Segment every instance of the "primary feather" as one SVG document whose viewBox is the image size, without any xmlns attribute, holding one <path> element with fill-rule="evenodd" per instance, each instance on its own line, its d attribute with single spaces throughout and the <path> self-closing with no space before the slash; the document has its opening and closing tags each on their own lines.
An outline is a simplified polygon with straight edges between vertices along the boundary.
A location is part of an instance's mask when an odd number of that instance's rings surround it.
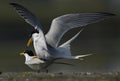
<svg viewBox="0 0 120 81">
<path fill-rule="evenodd" d="M 33 13 L 32 13 L 27 9 L 21 5 L 20 5 L 16 3 L 10 3 L 14 8 L 19 15 L 28 23 L 34 27 L 36 29 L 38 29 L 42 27 L 39 21 L 35 16 Z"/>
</svg>

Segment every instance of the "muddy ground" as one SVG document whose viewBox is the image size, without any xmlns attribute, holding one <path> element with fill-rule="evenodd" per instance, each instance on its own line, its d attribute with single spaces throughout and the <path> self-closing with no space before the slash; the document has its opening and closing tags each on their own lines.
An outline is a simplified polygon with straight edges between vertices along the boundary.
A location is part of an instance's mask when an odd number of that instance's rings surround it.
<svg viewBox="0 0 120 81">
<path fill-rule="evenodd" d="M 0 77 L 0 81 L 120 81 L 120 72 L 113 72 L 101 73 L 103 72 L 99 73 L 101 72 L 97 73 L 86 72 L 76 73 L 44 73 L 28 72 L 4 72 L 2 73 L 1 71 Z"/>
</svg>

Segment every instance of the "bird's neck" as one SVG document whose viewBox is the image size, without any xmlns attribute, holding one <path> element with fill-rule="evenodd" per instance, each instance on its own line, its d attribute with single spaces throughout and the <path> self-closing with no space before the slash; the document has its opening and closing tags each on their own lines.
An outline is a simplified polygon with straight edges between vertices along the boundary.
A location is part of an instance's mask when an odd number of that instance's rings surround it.
<svg viewBox="0 0 120 81">
<path fill-rule="evenodd" d="M 25 54 L 25 61 L 27 61 L 32 59 L 32 57 L 27 54 Z"/>
</svg>

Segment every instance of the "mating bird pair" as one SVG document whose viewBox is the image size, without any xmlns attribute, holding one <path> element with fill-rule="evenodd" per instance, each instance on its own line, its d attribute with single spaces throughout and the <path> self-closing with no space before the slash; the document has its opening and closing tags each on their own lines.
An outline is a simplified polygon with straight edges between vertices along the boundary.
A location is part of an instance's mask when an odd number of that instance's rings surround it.
<svg viewBox="0 0 120 81">
<path fill-rule="evenodd" d="M 72 14 L 68 14 L 58 17 L 54 19 L 53 20 L 50 29 L 46 35 L 43 32 L 42 27 L 38 19 L 28 10 L 24 7 L 19 4 L 15 3 L 11 3 L 11 4 L 15 9 L 18 14 L 28 23 L 34 27 L 34 29 L 32 33 L 31 32 L 31 37 L 27 44 L 28 48 L 32 42 L 33 40 L 33 44 L 36 55 L 35 56 L 31 50 L 27 50 L 20 54 L 25 56 L 25 64 L 26 64 L 31 68 L 34 70 L 38 71 L 42 69 L 46 69 L 49 65 L 53 63 L 57 63 L 58 62 L 54 62 L 58 59 L 79 59 L 83 57 L 85 57 L 90 55 L 92 54 L 80 55 L 74 56 L 71 54 L 70 47 L 71 42 L 74 41 L 81 32 L 86 25 L 90 24 L 103 20 L 112 16 L 114 16 L 114 14 L 108 13 L 82 13 Z M 79 28 L 77 27 L 81 27 L 81 30 L 74 36 L 69 40 L 62 44 L 63 45 L 58 46 L 59 43 L 64 34 L 68 31 L 75 28 Z M 60 63 L 63 64 L 68 64 L 66 63 Z"/>
</svg>

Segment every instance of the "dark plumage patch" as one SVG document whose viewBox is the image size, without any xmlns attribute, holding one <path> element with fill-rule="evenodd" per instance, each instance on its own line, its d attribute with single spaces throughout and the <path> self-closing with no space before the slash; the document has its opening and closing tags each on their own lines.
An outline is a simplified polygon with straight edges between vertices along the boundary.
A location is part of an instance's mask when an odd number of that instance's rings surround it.
<svg viewBox="0 0 120 81">
<path fill-rule="evenodd" d="M 32 37 L 32 34 L 37 33 L 38 33 L 40 32 L 36 29 L 34 30 L 30 33 L 30 37 Z"/>
<path fill-rule="evenodd" d="M 24 53 L 26 53 L 30 56 L 34 56 L 34 53 L 30 50 L 25 50 Z"/>
</svg>

